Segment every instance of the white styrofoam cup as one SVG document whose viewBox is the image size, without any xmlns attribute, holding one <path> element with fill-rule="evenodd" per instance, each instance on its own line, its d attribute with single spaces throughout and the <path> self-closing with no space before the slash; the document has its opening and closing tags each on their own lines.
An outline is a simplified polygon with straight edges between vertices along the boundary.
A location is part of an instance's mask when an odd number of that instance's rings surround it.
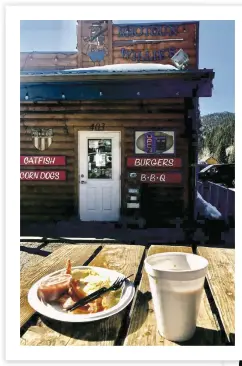
<svg viewBox="0 0 242 366">
<path fill-rule="evenodd" d="M 207 272 L 208 265 L 208 261 L 204 258 L 198 255 L 181 252 L 167 252 L 152 255 L 146 258 L 145 263 L 145 269 L 148 275 L 152 297 L 158 330 L 163 337 L 171 341 L 182 342 L 191 339 L 195 332 L 197 319 L 203 291 L 205 277 Z"/>
</svg>

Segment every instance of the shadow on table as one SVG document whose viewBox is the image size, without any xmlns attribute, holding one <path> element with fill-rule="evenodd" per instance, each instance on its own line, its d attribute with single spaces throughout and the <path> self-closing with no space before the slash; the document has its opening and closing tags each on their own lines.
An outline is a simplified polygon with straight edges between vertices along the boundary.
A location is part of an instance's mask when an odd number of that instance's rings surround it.
<svg viewBox="0 0 242 366">
<path fill-rule="evenodd" d="M 109 341 L 113 341 L 115 345 L 121 345 L 126 336 L 130 321 L 129 314 L 131 309 L 132 303 L 119 313 L 108 318 L 98 321 L 87 323 L 70 323 L 57 321 L 41 316 L 42 322 L 48 327 L 57 332 L 74 340 L 80 340 L 84 342 L 94 342 L 93 346 L 96 342 L 104 344 Z M 150 292 L 142 293 L 139 290 L 138 292 L 136 301 L 142 302 L 142 310 L 141 315 L 139 318 L 139 322 L 132 328 L 132 332 L 140 328 L 144 322 L 148 314 L 148 303 L 151 298 Z"/>
<path fill-rule="evenodd" d="M 184 346 L 223 346 L 228 344 L 231 345 L 228 341 L 225 333 L 223 330 L 218 331 L 201 327 L 197 327 L 195 334 L 191 340 L 184 342 L 174 342 L 173 345 Z M 153 309 L 150 309 L 148 304 L 152 297 L 150 292 L 143 293 L 139 291 L 137 295 L 135 307 L 137 309 L 139 309 L 138 313 L 132 315 L 133 320 L 131 323 L 129 330 L 129 335 L 135 334 L 136 331 L 142 326 L 146 319 L 149 312 L 153 312 Z M 163 343 L 165 339 L 160 336 L 161 343 Z M 136 341 L 134 345 L 139 346 Z M 157 329 L 153 330 L 158 333 Z M 167 347 L 170 344 L 166 344 Z"/>
<path fill-rule="evenodd" d="M 184 342 L 176 342 L 177 345 L 184 346 L 219 346 L 219 345 L 223 346 L 227 344 L 227 341 L 226 336 L 223 331 L 218 331 L 210 329 L 199 327 L 197 327 L 195 334 L 191 340 Z"/>
<path fill-rule="evenodd" d="M 234 346 L 235 344 L 235 334 L 234 333 L 230 333 L 229 336 L 230 345 Z"/>
<path fill-rule="evenodd" d="M 138 291 L 137 295 L 135 309 L 139 308 L 139 312 L 133 313 L 131 317 L 132 321 L 130 323 L 130 316 L 131 304 L 119 313 L 108 318 L 98 321 L 87 323 L 69 323 L 57 321 L 41 316 L 41 320 L 47 327 L 60 334 L 71 338 L 70 343 L 68 340 L 68 345 L 70 345 L 81 342 L 82 345 L 88 345 L 88 341 L 92 343 L 90 345 L 111 345 L 123 345 L 129 328 L 129 335 L 131 335 L 141 328 L 145 321 L 149 313 L 149 302 L 151 298 L 151 293 L 148 291 L 145 293 Z M 195 334 L 191 340 L 184 342 L 175 342 L 176 345 L 181 346 L 215 346 L 234 345 L 228 342 L 226 335 L 223 330 L 218 331 L 201 327 L 197 327 Z M 230 337 L 234 339 L 234 334 Z"/>
</svg>

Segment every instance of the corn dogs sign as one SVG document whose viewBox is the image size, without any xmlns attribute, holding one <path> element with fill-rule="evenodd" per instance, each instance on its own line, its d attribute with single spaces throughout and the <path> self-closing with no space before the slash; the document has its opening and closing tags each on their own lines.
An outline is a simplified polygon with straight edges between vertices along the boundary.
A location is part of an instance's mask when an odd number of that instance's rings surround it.
<svg viewBox="0 0 242 366">
<path fill-rule="evenodd" d="M 20 180 L 23 181 L 66 181 L 66 170 L 45 170 L 33 169 L 31 170 L 20 170 Z M 66 156 L 20 156 L 20 166 L 38 167 L 45 166 L 51 167 L 52 166 L 66 166 Z"/>
</svg>

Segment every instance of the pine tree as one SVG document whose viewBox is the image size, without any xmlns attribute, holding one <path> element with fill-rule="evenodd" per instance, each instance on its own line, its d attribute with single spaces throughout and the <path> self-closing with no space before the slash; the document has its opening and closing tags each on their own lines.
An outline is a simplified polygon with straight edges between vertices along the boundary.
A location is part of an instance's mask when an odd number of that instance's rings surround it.
<svg viewBox="0 0 242 366">
<path fill-rule="evenodd" d="M 225 112 L 221 113 L 216 113 L 208 115 L 201 117 L 201 127 L 199 131 L 200 136 L 199 137 L 199 156 L 205 156 L 205 151 L 209 151 L 211 155 L 217 158 L 220 163 L 228 163 L 228 161 L 234 162 L 235 157 L 233 153 L 229 158 L 226 155 L 226 149 L 230 146 L 234 146 L 235 122 L 235 117 L 234 113 Z"/>
<path fill-rule="evenodd" d="M 234 148 L 228 156 L 228 163 L 230 164 L 234 164 L 235 162 L 235 150 Z"/>
<path fill-rule="evenodd" d="M 227 159 L 226 152 L 224 145 L 221 140 L 221 142 L 219 144 L 215 154 L 216 158 L 220 164 L 225 164 L 227 163 Z"/>
</svg>

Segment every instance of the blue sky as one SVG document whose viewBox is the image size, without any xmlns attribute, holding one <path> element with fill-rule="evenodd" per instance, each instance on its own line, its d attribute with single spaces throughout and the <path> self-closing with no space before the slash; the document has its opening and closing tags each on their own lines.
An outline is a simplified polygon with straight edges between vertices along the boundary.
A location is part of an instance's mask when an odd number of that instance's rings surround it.
<svg viewBox="0 0 242 366">
<path fill-rule="evenodd" d="M 200 107 L 202 115 L 210 113 L 227 111 L 231 112 L 235 112 L 235 21 L 222 21 L 200 21 L 200 27 L 199 68 L 213 68 L 215 72 L 214 87 L 212 98 L 200 98 Z"/>
<path fill-rule="evenodd" d="M 200 104 L 201 115 L 224 111 L 235 112 L 235 21 L 222 20 L 206 21 L 201 20 L 199 23 L 199 68 L 209 68 L 214 69 L 215 73 L 213 96 L 210 98 L 200 98 L 199 102 Z M 118 23 L 134 23 L 139 21 L 133 20 L 129 21 L 125 21 L 114 21 Z M 175 20 L 167 20 L 163 22 L 175 22 Z M 139 22 L 150 22 L 150 21 L 140 20 Z M 151 21 L 153 22 L 161 22 L 162 20 Z"/>
<path fill-rule="evenodd" d="M 200 109 L 202 115 L 211 113 L 227 111 L 231 112 L 235 111 L 234 98 L 235 100 L 235 21 L 219 20 L 206 21 L 200 20 L 200 27 L 199 52 L 199 68 L 209 68 L 214 69 L 215 73 L 213 96 L 210 98 L 200 98 Z M 39 51 L 62 51 L 75 50 L 76 44 L 75 21 L 24 21 L 21 25 L 21 51 L 30 51 L 34 50 Z M 129 21 L 121 20 L 114 23 L 141 23 L 152 21 L 139 20 L 133 20 Z M 160 22 L 163 20 L 151 20 L 154 22 Z"/>
</svg>

